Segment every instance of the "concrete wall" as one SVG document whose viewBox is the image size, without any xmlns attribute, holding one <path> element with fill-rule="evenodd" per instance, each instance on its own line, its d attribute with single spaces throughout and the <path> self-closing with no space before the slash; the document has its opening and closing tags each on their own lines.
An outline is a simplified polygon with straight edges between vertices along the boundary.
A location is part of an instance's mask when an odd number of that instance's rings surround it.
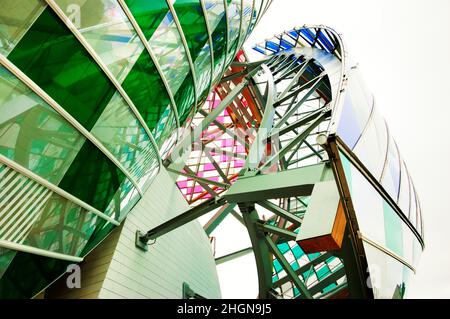
<svg viewBox="0 0 450 319">
<path fill-rule="evenodd" d="M 146 253 L 138 249 L 134 245 L 136 229 L 146 231 L 189 209 L 189 207 L 166 170 L 162 168 L 158 176 L 125 221 L 118 240 L 104 280 L 98 295 L 99 298 L 182 298 L 182 283 L 186 281 L 195 292 L 208 298 L 220 298 L 220 291 L 217 273 L 211 247 L 208 239 L 200 224 L 196 221 L 190 223 L 157 239 Z"/>
</svg>

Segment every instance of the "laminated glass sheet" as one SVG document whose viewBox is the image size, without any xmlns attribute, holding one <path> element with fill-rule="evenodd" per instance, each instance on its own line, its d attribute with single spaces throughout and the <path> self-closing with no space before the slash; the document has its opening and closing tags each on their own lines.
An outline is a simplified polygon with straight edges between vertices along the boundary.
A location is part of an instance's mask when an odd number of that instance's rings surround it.
<svg viewBox="0 0 450 319">
<path fill-rule="evenodd" d="M 158 145 L 161 145 L 164 141 L 163 129 L 176 130 L 176 123 L 165 120 L 166 116 L 174 116 L 170 104 L 170 100 L 167 91 L 157 70 L 155 65 L 145 50 L 140 56 L 122 84 L 122 86 L 143 118 L 156 140 Z M 169 127 L 165 126 L 166 122 Z"/>
<path fill-rule="evenodd" d="M 365 131 L 354 148 L 354 151 L 361 161 L 375 178 L 379 181 L 383 169 L 386 157 L 388 136 L 387 133 L 387 128 L 384 120 L 377 110 L 376 108 L 375 108 Z"/>
<path fill-rule="evenodd" d="M 0 21 L 0 53 L 5 56 L 9 54 L 34 22 L 46 7 L 45 1 L 40 0 L 36 1 L 22 0 L 1 0 Z"/>
<path fill-rule="evenodd" d="M 405 215 L 405 216 L 409 216 L 410 204 L 410 193 L 409 178 L 407 169 L 403 160 L 401 160 L 400 186 L 400 190 L 397 204 Z"/>
<path fill-rule="evenodd" d="M 145 131 L 127 105 L 120 94 L 116 93 L 113 97 L 95 125 L 91 132 L 94 136 L 100 140 L 106 147 L 132 175 L 142 185 L 158 171 L 159 164 L 157 152 L 154 147 Z"/>
<path fill-rule="evenodd" d="M 57 2 L 60 7 L 72 21 L 100 59 L 108 68 L 122 86 L 144 119 L 150 130 L 154 129 L 170 101 L 157 70 L 149 55 L 133 27 L 117 1 L 110 0 L 98 1 L 81 1 L 77 3 L 80 19 L 72 13 L 72 7 L 75 3 L 71 0 L 58 0 Z"/>
<path fill-rule="evenodd" d="M 401 218 L 397 213 L 360 172 L 354 167 L 346 156 L 341 153 L 341 159 L 343 166 L 346 179 L 349 186 L 352 201 L 355 211 L 361 233 L 367 238 L 375 243 L 384 247 L 401 257 L 408 263 L 414 267 L 417 265 L 417 258 L 414 256 L 421 253 L 419 251 L 415 252 L 420 246 L 420 242 L 406 223 Z"/>
<path fill-rule="evenodd" d="M 198 0 L 176 0 L 173 4 L 182 28 L 194 65 L 196 73 L 197 91 L 199 99 L 204 98 L 208 92 L 211 75 L 211 58 L 208 33 L 206 27 L 206 23 L 202 8 Z"/>
<path fill-rule="evenodd" d="M 53 194 L 44 205 L 38 217 L 30 228 L 23 244 L 51 251 L 74 256 L 79 256 L 93 232 L 100 218 L 96 215 L 84 209 L 62 197 L 56 194 Z"/>
<path fill-rule="evenodd" d="M 241 12 L 241 0 L 229 0 L 227 9 L 228 19 L 228 48 L 226 65 L 228 65 L 234 58 L 237 52 L 239 41 L 240 30 Z"/>
<path fill-rule="evenodd" d="M 100 68 L 71 32 L 50 8 L 46 8 L 8 56 L 9 60 L 14 64 L 65 109 L 87 129 L 91 129 L 115 92 L 115 88 Z"/>
<path fill-rule="evenodd" d="M 372 288 L 375 298 L 380 299 L 398 299 L 403 298 L 406 290 L 406 285 L 409 279 L 412 274 L 412 270 L 392 257 L 388 255 L 367 243 L 364 243 L 364 248 L 369 266 L 371 288 Z"/>
<path fill-rule="evenodd" d="M 251 33 L 257 21 L 258 15 L 259 15 L 261 11 L 261 7 L 263 2 L 262 0 L 255 0 L 254 3 L 254 8 L 252 14 L 251 20 L 249 28 L 249 34 Z"/>
<path fill-rule="evenodd" d="M 384 172 L 382 178 L 381 183 L 383 187 L 389 194 L 394 201 L 396 201 L 398 197 L 399 192 L 400 180 L 400 162 L 399 157 L 398 150 L 392 137 L 389 138 L 389 143 L 387 156 L 387 160 L 385 164 Z"/>
<path fill-rule="evenodd" d="M 350 149 L 353 149 L 360 138 L 367 124 L 370 115 L 374 106 L 373 96 L 370 93 L 364 84 L 357 70 L 351 73 L 348 80 L 343 108 L 339 122 L 337 133 Z"/>
<path fill-rule="evenodd" d="M 51 107 L 7 70 L 0 66 L 0 153 L 52 183 L 58 184 L 61 180 L 84 143 L 86 139 L 79 132 Z"/>
<path fill-rule="evenodd" d="M 243 14 L 242 21 L 242 27 L 240 33 L 240 38 L 238 47 L 241 47 L 247 37 L 250 23 L 251 22 L 253 5 L 253 0 L 244 0 L 243 3 L 242 16 Z"/>
<path fill-rule="evenodd" d="M 144 49 L 144 47 L 131 24 L 117 1 L 113 0 L 91 1 L 80 0 L 76 1 L 72 0 L 55 0 L 59 7 L 74 24 L 98 56 L 120 83 L 123 81 Z M 76 11 L 73 10 L 76 5 Z"/>
<path fill-rule="evenodd" d="M 98 148 L 88 141 L 86 141 L 80 150 L 61 181 L 59 186 L 76 197 L 103 212 L 126 177 Z"/>
<path fill-rule="evenodd" d="M 227 18 L 226 14 L 223 0 L 205 0 L 205 5 L 207 12 L 207 17 L 212 38 L 214 54 L 214 69 L 213 82 L 217 81 L 219 76 L 220 76 L 224 65 L 226 52 L 227 52 Z"/>
</svg>

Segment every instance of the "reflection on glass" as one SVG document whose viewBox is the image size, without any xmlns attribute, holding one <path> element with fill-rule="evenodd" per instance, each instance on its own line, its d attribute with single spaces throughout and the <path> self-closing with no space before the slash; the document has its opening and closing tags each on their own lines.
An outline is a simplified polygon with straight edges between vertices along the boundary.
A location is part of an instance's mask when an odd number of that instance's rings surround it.
<svg viewBox="0 0 450 319">
<path fill-rule="evenodd" d="M 4 68 L 0 66 L 0 153 L 51 182 L 55 184 L 59 183 L 85 141 L 84 137 L 71 125 L 39 97 L 13 75 Z"/>
<path fill-rule="evenodd" d="M 145 182 L 153 172 L 158 170 L 158 161 L 157 152 L 154 148 L 149 137 L 123 99 L 118 93 L 116 93 L 102 114 L 92 130 L 91 133 L 101 141 L 106 147 L 135 178 L 140 183 Z"/>
<path fill-rule="evenodd" d="M 36 1 L 22 0 L 2 0 L 0 14 L 0 53 L 5 56 L 7 56 L 30 27 L 45 8 L 46 4 L 45 2 L 40 0 Z"/>
<path fill-rule="evenodd" d="M 404 259 L 415 268 L 418 259 L 415 256 L 421 253 L 416 251 L 417 247 L 421 246 L 419 241 L 413 232 L 394 210 L 375 189 L 369 182 L 348 159 L 344 154 L 340 153 L 340 155 L 346 179 L 350 189 L 351 197 L 361 232 L 364 236 L 393 252 Z"/>
<path fill-rule="evenodd" d="M 389 139 L 389 143 L 387 157 L 381 183 L 384 188 L 395 202 L 398 197 L 400 182 L 400 167 L 399 156 L 395 142 L 391 136 Z"/>
<path fill-rule="evenodd" d="M 238 47 L 241 16 L 241 0 L 229 0 L 227 9 L 228 19 L 228 48 L 226 65 L 228 65 L 234 58 L 237 52 L 236 52 Z"/>
<path fill-rule="evenodd" d="M 72 33 L 48 5 L 46 8 L 10 53 L 8 59 L 31 79 L 88 130 L 91 129 L 115 92 L 115 88 L 107 77 Z"/>
<path fill-rule="evenodd" d="M 117 79 L 121 83 L 125 78 L 144 49 L 143 45 L 125 14 L 117 2 L 113 0 L 92 1 L 78 0 L 56 0 L 56 2 L 61 9 L 70 19 L 103 62 Z M 76 5 L 77 11 L 74 10 Z"/>
<path fill-rule="evenodd" d="M 354 149 L 355 153 L 362 162 L 375 178 L 379 180 L 383 169 L 387 150 L 387 142 L 388 138 L 386 125 L 384 120 L 379 113 L 376 108 L 375 108 L 368 124 L 365 132 Z"/>
<path fill-rule="evenodd" d="M 353 149 L 363 133 L 365 127 L 374 106 L 373 97 L 367 89 L 364 84 L 358 70 L 355 70 L 350 73 L 345 94 L 345 98 L 339 124 L 338 126 L 337 133 L 350 149 Z"/>
<path fill-rule="evenodd" d="M 246 39 L 248 34 L 247 32 L 249 29 L 249 27 L 252 17 L 253 0 L 244 0 L 243 3 L 243 9 L 242 16 L 243 14 L 242 21 L 242 26 L 240 34 L 240 38 L 238 47 L 240 48 Z"/>
<path fill-rule="evenodd" d="M 208 92 L 209 85 L 211 74 L 211 59 L 209 42 L 205 19 L 202 8 L 198 0 L 177 0 L 173 3 L 184 34 L 196 72 L 197 92 L 200 99 L 204 98 Z"/>
<path fill-rule="evenodd" d="M 216 82 L 221 74 L 224 65 L 227 48 L 227 18 L 226 14 L 223 0 L 205 0 L 205 5 L 207 13 L 207 17 L 212 38 L 214 54 L 214 69 L 213 82 Z"/>
<path fill-rule="evenodd" d="M 398 261 L 369 244 L 364 242 L 364 247 L 369 267 L 371 286 L 375 299 L 400 299 L 404 297 L 406 290 L 406 285 L 413 272 L 412 270 Z"/>
</svg>

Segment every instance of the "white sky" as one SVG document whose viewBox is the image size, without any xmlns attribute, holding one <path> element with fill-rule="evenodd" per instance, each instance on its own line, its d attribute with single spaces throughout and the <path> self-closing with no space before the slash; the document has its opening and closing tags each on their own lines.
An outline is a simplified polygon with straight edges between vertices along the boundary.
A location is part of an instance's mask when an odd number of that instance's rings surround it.
<svg viewBox="0 0 450 319">
<path fill-rule="evenodd" d="M 312 0 L 308 1 L 290 0 L 275 0 L 271 7 L 246 43 L 247 47 L 288 29 L 305 24 L 323 24 L 334 28 L 342 34 L 353 60 L 358 62 L 365 81 L 374 94 L 377 101 L 377 106 L 385 118 L 404 158 L 420 198 L 424 216 L 426 249 L 422 256 L 417 275 L 412 278 L 407 293 L 408 298 L 450 298 L 450 165 L 450 141 L 446 139 L 447 125 L 450 115 L 450 109 L 447 95 L 450 91 L 450 82 L 448 78 L 450 71 L 450 0 Z M 252 254 L 234 262 L 218 267 L 223 297 L 240 297 L 255 298 L 257 291 L 256 272 Z M 236 234 L 235 238 L 228 237 L 228 241 L 239 243 L 234 248 L 227 244 L 221 251 L 231 252 L 235 248 L 245 248 L 249 240 Z M 241 226 L 229 215 L 221 227 L 239 230 Z"/>
</svg>

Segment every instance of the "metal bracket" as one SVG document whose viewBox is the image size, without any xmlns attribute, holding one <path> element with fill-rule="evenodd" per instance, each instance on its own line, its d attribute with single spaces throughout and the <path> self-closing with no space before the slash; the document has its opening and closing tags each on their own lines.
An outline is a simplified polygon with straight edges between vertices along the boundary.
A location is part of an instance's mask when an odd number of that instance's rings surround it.
<svg viewBox="0 0 450 319">
<path fill-rule="evenodd" d="M 144 233 L 139 230 L 137 230 L 135 234 L 135 246 L 140 249 L 144 251 L 148 251 L 148 243 L 145 238 L 145 233 Z"/>
</svg>

